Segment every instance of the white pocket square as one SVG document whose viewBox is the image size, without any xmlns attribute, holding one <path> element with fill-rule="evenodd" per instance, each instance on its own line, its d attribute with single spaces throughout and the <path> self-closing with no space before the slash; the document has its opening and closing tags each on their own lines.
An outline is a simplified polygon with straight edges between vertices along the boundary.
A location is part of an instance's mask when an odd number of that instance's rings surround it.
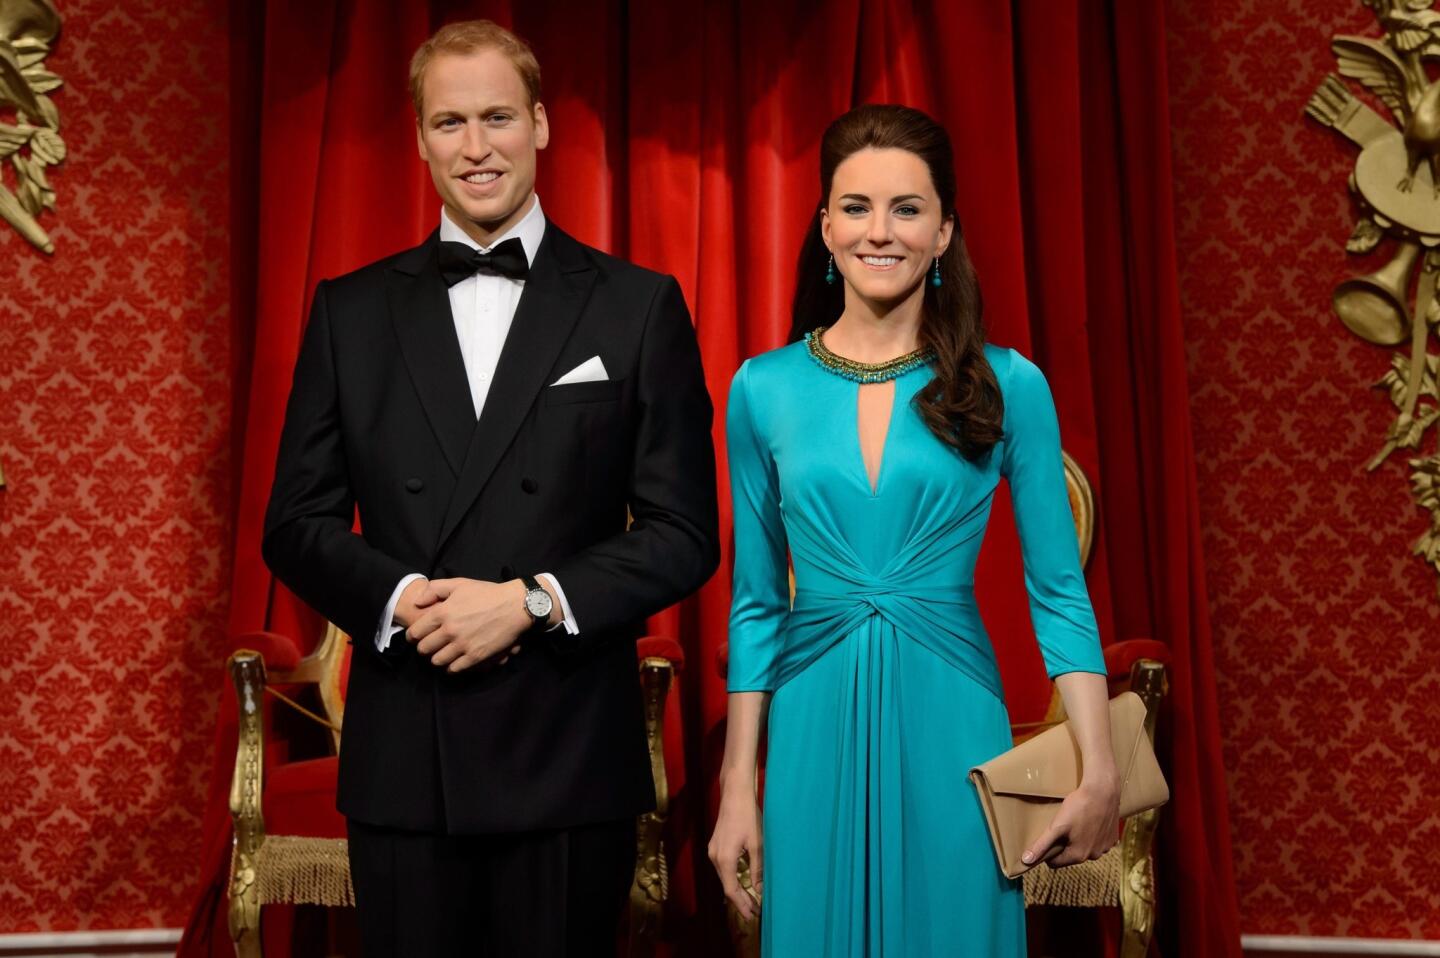
<svg viewBox="0 0 1440 958">
<path fill-rule="evenodd" d="M 608 381 L 608 374 L 599 356 L 598 355 L 591 358 L 562 376 L 554 382 L 552 386 L 587 382 Z"/>
</svg>

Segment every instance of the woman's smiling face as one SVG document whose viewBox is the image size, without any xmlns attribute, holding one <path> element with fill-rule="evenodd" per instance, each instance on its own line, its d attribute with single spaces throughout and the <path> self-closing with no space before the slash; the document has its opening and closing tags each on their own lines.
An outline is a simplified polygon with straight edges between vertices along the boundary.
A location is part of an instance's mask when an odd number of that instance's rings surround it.
<svg viewBox="0 0 1440 958">
<path fill-rule="evenodd" d="M 822 235 L 835 260 L 836 268 L 856 294 L 875 303 L 893 303 L 912 295 L 925 280 L 935 258 L 948 247 L 954 220 L 943 215 L 941 203 L 924 160 L 907 150 L 866 148 L 849 156 L 837 166 L 822 220 Z"/>
</svg>

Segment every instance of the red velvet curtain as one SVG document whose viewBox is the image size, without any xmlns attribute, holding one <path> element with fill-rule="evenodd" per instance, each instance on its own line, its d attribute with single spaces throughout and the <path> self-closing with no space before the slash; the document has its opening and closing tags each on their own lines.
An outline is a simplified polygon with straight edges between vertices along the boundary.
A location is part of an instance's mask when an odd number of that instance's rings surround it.
<svg viewBox="0 0 1440 958">
<path fill-rule="evenodd" d="M 235 200 L 235 271 L 237 315 L 250 344 L 244 406 L 231 633 L 263 628 L 314 636 L 315 622 L 269 575 L 259 556 L 259 536 L 285 400 L 313 284 L 415 243 L 435 225 L 440 207 L 416 153 L 405 79 L 409 54 L 433 29 L 450 20 L 486 15 L 529 39 L 541 61 L 552 133 L 537 185 L 548 216 L 582 240 L 678 278 L 693 311 L 717 413 L 715 439 L 723 458 L 723 406 L 732 373 L 744 357 L 783 344 L 798 245 L 816 202 L 818 137 L 831 119 L 858 102 L 904 102 L 932 113 L 955 139 L 963 230 L 982 282 L 990 338 L 1035 357 L 1056 393 L 1065 444 L 1095 483 L 1101 524 L 1088 578 L 1105 642 L 1150 635 L 1172 647 L 1171 696 L 1159 730 L 1175 796 L 1162 817 L 1159 944 L 1166 955 L 1240 954 L 1173 256 L 1162 5 L 1051 0 L 711 0 L 685 5 L 659 0 L 400 3 L 396 0 L 313 0 L 301 16 L 293 5 L 270 0 L 262 5 L 235 3 Z M 720 572 L 702 592 L 653 624 L 683 641 L 690 662 L 680 687 L 684 764 L 675 771 L 674 936 L 683 955 L 716 952 L 725 935 L 717 886 L 704 859 L 726 699 L 713 654 L 726 635 L 729 548 Z M 999 651 L 1013 718 L 1038 718 L 1049 695 L 1025 609 L 1017 545 L 1002 489 L 978 574 L 983 612 Z M 229 832 L 223 802 L 234 752 L 233 716 L 221 715 L 207 830 L 205 888 L 182 953 L 205 954 L 208 928 L 224 954 L 222 884 Z M 728 515 L 728 488 L 721 465 L 721 516 Z"/>
</svg>

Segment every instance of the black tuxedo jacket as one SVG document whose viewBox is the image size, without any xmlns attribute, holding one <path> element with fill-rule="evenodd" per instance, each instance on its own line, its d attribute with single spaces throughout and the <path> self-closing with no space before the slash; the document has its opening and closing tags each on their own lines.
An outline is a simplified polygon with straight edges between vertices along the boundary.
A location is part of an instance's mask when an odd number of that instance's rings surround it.
<svg viewBox="0 0 1440 958">
<path fill-rule="evenodd" d="M 438 230 L 423 245 L 317 286 L 289 399 L 263 541 L 264 558 L 282 583 L 351 636 L 354 645 L 340 758 L 338 804 L 341 813 L 372 824 L 455 833 L 514 831 L 623 819 L 654 807 L 634 646 L 645 617 L 698 589 L 719 564 L 711 405 L 688 312 L 676 281 L 606 255 L 547 224 L 477 423 L 438 259 Z M 524 651 L 502 666 L 483 664 L 453 675 L 436 667 L 399 633 L 383 655 L 372 641 L 387 599 L 407 573 L 501 581 L 544 570 L 558 578 L 581 631 L 526 635 Z M 610 381 L 549 385 L 597 354 Z"/>
</svg>

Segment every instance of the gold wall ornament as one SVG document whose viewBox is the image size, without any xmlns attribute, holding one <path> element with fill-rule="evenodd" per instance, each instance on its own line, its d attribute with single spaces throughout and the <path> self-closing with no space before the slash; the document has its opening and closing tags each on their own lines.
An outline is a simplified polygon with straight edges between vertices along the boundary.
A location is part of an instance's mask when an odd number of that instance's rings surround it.
<svg viewBox="0 0 1440 958">
<path fill-rule="evenodd" d="M 1390 369 L 1375 386 L 1386 389 L 1396 411 L 1380 449 L 1365 466 L 1373 471 L 1397 449 L 1419 450 L 1429 430 L 1440 418 L 1440 390 L 1436 387 L 1440 355 L 1429 351 L 1440 315 L 1436 278 L 1440 278 L 1440 82 L 1432 81 L 1426 65 L 1440 65 L 1440 12 L 1430 9 L 1436 0 L 1360 0 L 1377 18 L 1383 36 L 1335 35 L 1331 42 L 1340 75 L 1358 82 L 1388 109 L 1389 120 L 1358 99 L 1340 78 L 1329 74 L 1310 97 L 1305 114 L 1352 141 L 1361 150 L 1347 184 L 1361 214 L 1345 247 L 1350 254 L 1368 254 L 1388 238 L 1393 244 L 1389 263 L 1371 274 L 1342 281 L 1334 290 L 1331 305 L 1344 327 L 1365 341 L 1381 347 L 1403 347 L 1392 355 Z M 1440 573 L 1440 451 L 1410 458 L 1412 499 L 1430 515 L 1430 527 L 1411 549 Z"/>
<path fill-rule="evenodd" d="M 0 215 L 44 253 L 54 253 L 54 243 L 36 220 L 42 209 L 54 210 L 56 197 L 46 177 L 46 167 L 61 163 L 67 154 L 65 144 L 59 133 L 59 113 L 47 94 L 61 85 L 62 79 L 44 68 L 44 60 L 60 30 L 60 18 L 51 0 L 0 0 L 0 162 L 8 158 L 16 176 L 16 187 L 13 192 L 0 179 Z"/>
</svg>

